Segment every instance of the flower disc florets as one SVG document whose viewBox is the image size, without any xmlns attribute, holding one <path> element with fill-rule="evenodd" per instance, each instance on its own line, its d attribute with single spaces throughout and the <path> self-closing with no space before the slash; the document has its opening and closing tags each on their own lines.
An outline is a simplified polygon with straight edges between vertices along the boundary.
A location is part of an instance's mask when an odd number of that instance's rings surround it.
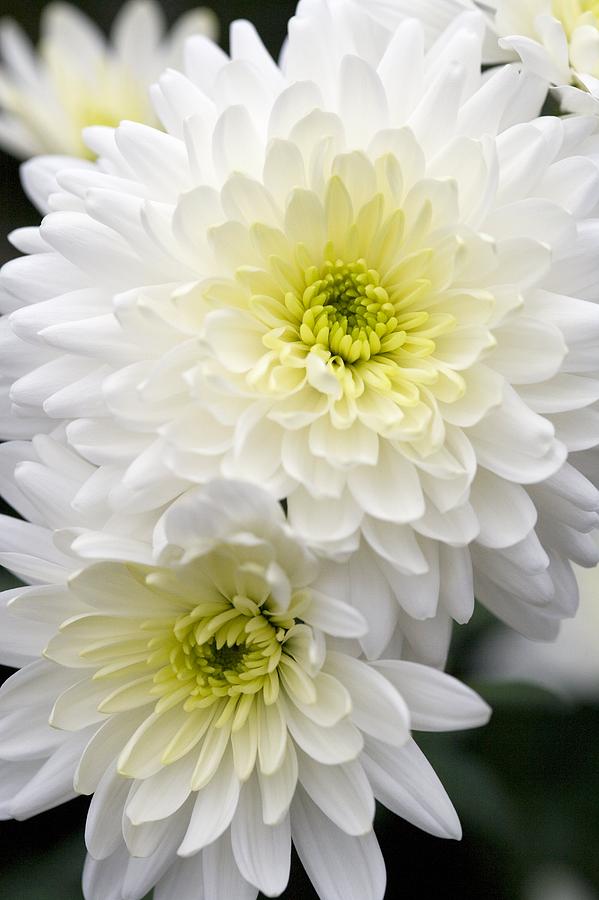
<svg viewBox="0 0 599 900">
<path fill-rule="evenodd" d="M 413 370 L 417 359 L 431 356 L 435 350 L 434 333 L 451 330 L 456 321 L 451 316 L 439 317 L 431 323 L 427 310 L 411 310 L 427 283 L 421 279 L 406 296 L 405 285 L 393 285 L 393 274 L 381 283 L 381 276 L 362 259 L 348 265 L 338 259 L 326 261 L 321 270 L 312 265 L 305 272 L 306 288 L 300 298 L 293 292 L 286 293 L 285 304 L 291 321 L 282 333 L 277 328 L 264 337 L 265 346 L 276 351 L 282 364 L 294 365 L 293 360 L 300 360 L 304 350 L 317 356 L 338 379 L 341 391 L 349 390 L 356 396 L 361 396 L 367 388 L 392 391 L 394 386 L 402 392 L 404 405 L 410 405 L 417 400 L 417 389 L 410 390 L 411 383 L 430 380 L 423 371 L 419 378 Z M 260 313 L 260 298 L 254 298 L 253 308 Z"/>
<path fill-rule="evenodd" d="M 247 721 L 254 695 L 260 695 L 266 706 L 277 702 L 280 686 L 280 671 L 294 667 L 293 655 L 289 655 L 286 645 L 291 640 L 289 650 L 293 650 L 293 638 L 302 634 L 302 626 L 295 621 L 310 599 L 301 593 L 293 597 L 287 610 L 270 609 L 272 598 L 263 591 L 253 599 L 246 595 L 253 593 L 250 584 L 246 594 L 201 602 L 188 613 L 179 616 L 170 628 L 165 629 L 162 622 L 147 621 L 140 627 L 155 635 L 148 641 L 148 666 L 164 665 L 155 673 L 152 693 L 160 697 L 156 710 L 166 709 L 182 700 L 185 712 L 210 707 L 222 701 L 213 719 L 214 726 L 219 728 L 231 719 L 232 729 L 237 730 Z M 264 573 L 252 571 L 252 581 L 264 578 Z M 304 625 L 305 636 L 309 637 L 309 630 Z"/>
</svg>

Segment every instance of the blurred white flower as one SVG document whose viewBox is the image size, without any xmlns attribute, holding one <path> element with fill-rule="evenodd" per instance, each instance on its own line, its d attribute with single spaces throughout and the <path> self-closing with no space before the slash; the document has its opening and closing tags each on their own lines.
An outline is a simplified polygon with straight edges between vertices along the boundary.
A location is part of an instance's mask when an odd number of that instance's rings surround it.
<svg viewBox="0 0 599 900">
<path fill-rule="evenodd" d="M 158 125 L 149 97 L 149 87 L 167 66 L 181 67 L 183 41 L 191 34 L 201 33 L 216 37 L 217 21 L 211 10 L 199 9 L 184 15 L 167 35 L 161 6 L 154 0 L 129 0 L 122 8 L 114 23 L 109 42 L 96 25 L 72 4 L 53 3 L 46 7 L 42 16 L 40 45 L 36 52 L 18 25 L 13 20 L 4 20 L 0 26 L 0 146 L 17 156 L 26 158 L 41 153 L 59 153 L 77 156 L 91 155 L 81 139 L 82 128 L 94 124 L 115 126 L 124 119 Z"/>
<path fill-rule="evenodd" d="M 559 866 L 547 866 L 538 871 L 531 881 L 525 894 L 524 900 L 599 900 L 599 895 L 584 878 L 568 868 Z"/>
<path fill-rule="evenodd" d="M 79 506 L 108 500 L 115 514 L 158 514 L 183 491 L 217 476 L 258 482 L 287 503 L 291 523 L 315 548 L 334 560 L 323 578 L 348 577 L 348 598 L 370 621 L 363 647 L 368 656 L 381 656 L 399 624 L 419 659 L 441 664 L 448 644 L 451 618 L 468 621 L 476 595 L 509 624 L 534 637 L 551 638 L 576 607 L 576 587 L 569 560 L 593 566 L 598 552 L 588 533 L 598 524 L 599 493 L 582 474 L 579 455 L 599 442 L 596 348 L 599 329 L 598 203 L 599 185 L 597 122 L 584 118 L 534 118 L 539 106 L 538 82 L 513 65 L 482 77 L 483 18 L 466 12 L 428 52 L 421 24 L 409 20 L 390 33 L 347 2 L 305 0 L 291 23 L 281 69 L 277 67 L 248 22 L 232 26 L 232 60 L 205 38 L 192 38 L 187 46 L 187 76 L 168 71 L 153 96 L 168 134 L 135 123 L 85 133 L 98 164 L 41 159 L 25 167 L 25 185 L 49 214 L 40 229 L 15 233 L 14 243 L 31 255 L 5 266 L 1 365 L 4 377 L 3 437 L 29 436 L 65 421 L 68 442 L 97 468 Z"/>
<path fill-rule="evenodd" d="M 361 661 L 354 639 L 366 628 L 362 617 L 340 599 L 313 590 L 318 562 L 289 528 L 280 505 L 260 488 L 231 481 L 210 483 L 173 504 L 158 525 L 151 543 L 78 528 L 56 531 L 2 516 L 2 563 L 33 585 L 5 593 L 0 600 L 0 661 L 25 665 L 0 691 L 0 816 L 26 818 L 82 793 L 93 794 L 85 836 L 90 856 L 84 873 L 85 900 L 118 897 L 139 900 L 156 884 L 155 898 L 244 900 L 281 894 L 287 884 L 292 840 L 321 900 L 383 900 L 385 867 L 372 828 L 376 798 L 409 821 L 442 838 L 460 837 L 457 815 L 434 772 L 410 735 L 410 729 L 434 731 L 473 727 L 488 721 L 489 708 L 477 695 L 447 675 L 407 661 Z M 59 518 L 67 486 L 43 482 L 39 463 L 20 462 L 30 477 L 16 476 L 41 520 Z M 66 482 L 76 479 L 79 462 L 73 453 L 41 437 L 37 450 L 62 462 Z"/>
<path fill-rule="evenodd" d="M 599 699 L 599 572 L 597 568 L 585 570 L 577 568 L 576 573 L 580 594 L 580 605 L 575 618 L 562 623 L 560 632 L 555 643 L 551 644 L 532 643 L 519 635 L 502 630 L 485 640 L 476 652 L 475 665 L 478 674 L 499 680 L 516 680 L 529 682 L 539 685 L 567 698 Z"/>
</svg>

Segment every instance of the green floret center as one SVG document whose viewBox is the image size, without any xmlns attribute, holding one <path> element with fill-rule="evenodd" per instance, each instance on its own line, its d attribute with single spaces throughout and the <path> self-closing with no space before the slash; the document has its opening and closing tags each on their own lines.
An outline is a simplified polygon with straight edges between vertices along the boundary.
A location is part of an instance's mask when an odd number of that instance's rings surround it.
<svg viewBox="0 0 599 900">
<path fill-rule="evenodd" d="M 405 340 L 405 332 L 398 329 L 398 320 L 395 314 L 395 307 L 381 283 L 380 275 L 376 270 L 368 268 L 364 259 L 349 263 L 327 261 L 320 270 L 315 267 L 305 273 L 306 286 L 301 299 L 304 310 L 300 327 L 300 336 L 305 345 L 312 346 L 318 344 L 348 363 L 366 360 L 386 349 L 387 337 L 394 334 L 393 349 L 397 349 Z"/>
<path fill-rule="evenodd" d="M 220 679 L 224 677 L 226 673 L 238 673 L 243 670 L 246 651 L 245 644 L 231 647 L 226 646 L 218 648 L 215 641 L 208 644 L 200 646 L 195 645 L 193 649 L 195 657 L 206 673 L 213 677 Z"/>
</svg>

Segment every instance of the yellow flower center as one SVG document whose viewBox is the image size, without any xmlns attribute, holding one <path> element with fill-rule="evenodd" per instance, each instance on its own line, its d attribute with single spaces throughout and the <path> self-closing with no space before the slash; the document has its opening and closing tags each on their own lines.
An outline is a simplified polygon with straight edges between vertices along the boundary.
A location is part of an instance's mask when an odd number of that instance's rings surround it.
<svg viewBox="0 0 599 900">
<path fill-rule="evenodd" d="M 249 383 L 265 390 L 288 390 L 305 370 L 311 353 L 317 355 L 338 382 L 339 397 L 356 399 L 371 391 L 385 395 L 401 406 L 415 406 L 420 400 L 420 385 L 434 385 L 438 378 L 438 367 L 434 359 L 437 338 L 454 330 L 457 322 L 452 315 L 425 308 L 431 305 L 431 282 L 427 275 L 433 252 L 429 250 L 417 251 L 383 273 L 361 258 L 348 262 L 335 256 L 333 245 L 325 247 L 322 265 L 301 266 L 302 246 L 297 251 L 298 271 L 293 280 L 299 287 L 281 292 L 281 301 L 254 295 L 249 306 L 266 327 L 262 342 L 272 353 L 268 372 L 260 365 L 247 375 Z M 456 389 L 462 391 L 461 380 L 456 372 Z"/>
<path fill-rule="evenodd" d="M 158 709 L 183 701 L 186 711 L 211 706 L 224 698 L 229 698 L 228 710 L 220 724 L 228 720 L 242 695 L 254 695 L 261 692 L 267 706 L 275 702 L 279 691 L 279 678 L 277 670 L 282 654 L 282 645 L 295 622 L 292 617 L 274 615 L 247 597 L 236 596 L 230 601 L 200 604 L 189 614 L 179 617 L 170 631 L 161 633 L 151 639 L 148 646 L 152 653 L 150 665 L 166 662 L 155 674 L 153 693 L 163 698 Z M 146 628 L 153 629 L 153 623 L 147 623 Z"/>
<path fill-rule="evenodd" d="M 307 271 L 305 277 L 307 285 L 300 302 L 304 309 L 300 327 L 300 338 L 309 347 L 318 344 L 335 356 L 339 356 L 345 363 L 351 364 L 361 360 L 369 360 L 373 355 L 399 348 L 406 340 L 406 332 L 400 329 L 394 306 L 386 290 L 380 283 L 380 276 L 376 270 L 368 269 L 366 260 L 346 264 L 339 260 L 333 263 L 327 261 L 320 272 L 314 267 Z M 297 299 L 291 294 L 289 306 Z"/>
</svg>

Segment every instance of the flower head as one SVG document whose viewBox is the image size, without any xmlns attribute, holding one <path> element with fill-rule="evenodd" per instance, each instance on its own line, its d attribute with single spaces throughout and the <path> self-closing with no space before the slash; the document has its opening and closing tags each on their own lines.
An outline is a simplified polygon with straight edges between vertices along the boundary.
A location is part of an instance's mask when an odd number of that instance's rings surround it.
<svg viewBox="0 0 599 900">
<path fill-rule="evenodd" d="M 142 541 L 127 543 L 103 530 L 99 536 L 80 528 L 55 535 L 63 550 L 55 549 L 41 527 L 5 518 L 2 561 L 26 578 L 36 567 L 39 585 L 10 592 L 2 604 L 3 648 L 14 651 L 11 632 L 19 631 L 21 648 L 31 661 L 0 689 L 0 756 L 12 786 L 2 794 L 1 814 L 23 818 L 79 792 L 94 793 L 85 834 L 91 855 L 83 885 L 87 900 L 101 896 L 106 877 L 123 897 L 143 897 L 152 886 L 173 897 L 172 885 L 188 871 L 212 871 L 215 852 L 226 861 L 209 896 L 226 896 L 223 880 L 230 879 L 230 896 L 278 895 L 286 888 L 292 839 L 323 900 L 338 896 L 329 883 L 331 867 L 347 867 L 348 896 L 380 900 L 384 892 L 384 869 L 372 830 L 375 797 L 439 837 L 459 837 L 458 820 L 439 782 L 410 737 L 410 726 L 427 730 L 472 727 L 486 721 L 489 709 L 476 695 L 448 676 L 410 662 L 384 661 L 371 665 L 356 656 L 353 640 L 366 628 L 361 616 L 341 600 L 313 589 L 319 563 L 289 528 L 280 505 L 259 488 L 235 482 L 216 482 L 187 495 L 168 510 L 157 528 L 154 548 Z M 42 556 L 29 556 L 31 543 Z M 310 849 L 313 841 L 322 842 L 320 851 Z"/>
<path fill-rule="evenodd" d="M 100 161 L 69 169 L 46 159 L 29 165 L 25 177 L 31 194 L 52 210 L 33 242 L 30 231 L 14 239 L 37 252 L 4 267 L 5 309 L 14 311 L 4 323 L 5 437 L 27 435 L 65 421 L 67 441 L 96 468 L 78 505 L 102 495 L 116 515 L 154 515 L 189 487 L 223 476 L 260 483 L 287 505 L 291 523 L 323 555 L 358 567 L 349 594 L 371 624 L 363 645 L 373 657 L 382 654 L 398 624 L 424 659 L 442 663 L 451 617 L 464 622 L 472 613 L 474 592 L 507 622 L 536 637 L 554 636 L 561 618 L 574 612 L 576 595 L 569 559 L 594 565 L 597 551 L 587 533 L 598 523 L 598 496 L 577 453 L 596 446 L 598 435 L 589 411 L 599 399 L 593 348 L 599 328 L 592 257 L 599 189 L 593 120 L 535 118 L 539 100 L 537 80 L 511 65 L 484 79 L 480 72 L 485 20 L 467 12 L 427 51 L 422 26 L 409 20 L 390 33 L 351 5 L 309 0 L 292 20 L 282 65 L 278 69 L 247 22 L 232 27 L 232 61 L 206 41 L 190 40 L 187 77 L 169 71 L 154 95 L 168 134 L 130 123 L 87 133 Z M 429 636 L 419 643 L 414 623 L 427 620 Z"/>
<path fill-rule="evenodd" d="M 154 0 L 128 0 L 116 18 L 109 44 L 97 27 L 74 6 L 64 3 L 53 3 L 46 8 L 42 17 L 40 46 L 37 54 L 17 25 L 11 21 L 4 21 L 0 37 L 3 66 L 0 70 L 0 104 L 3 114 L 0 124 L 0 144 L 16 156 L 29 157 L 39 153 L 61 153 L 77 156 L 91 155 L 81 136 L 82 129 L 92 124 L 115 126 L 124 119 L 158 125 L 148 94 L 149 87 L 167 65 L 177 66 L 182 63 L 182 46 L 185 38 L 192 33 L 215 35 L 216 19 L 209 10 L 199 9 L 184 16 L 169 35 L 164 36 L 165 26 L 160 9 Z"/>
</svg>

